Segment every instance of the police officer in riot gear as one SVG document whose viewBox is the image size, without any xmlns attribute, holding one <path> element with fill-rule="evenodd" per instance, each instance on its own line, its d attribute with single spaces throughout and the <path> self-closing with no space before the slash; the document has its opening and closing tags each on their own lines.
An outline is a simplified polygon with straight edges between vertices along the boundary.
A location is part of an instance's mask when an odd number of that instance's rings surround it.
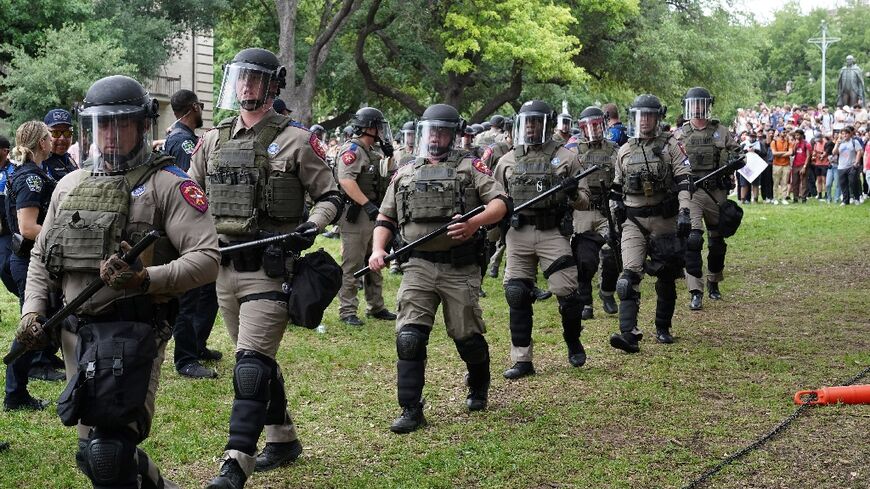
<svg viewBox="0 0 870 489">
<path fill-rule="evenodd" d="M 351 121 L 355 136 L 345 142 L 338 154 L 337 173 L 338 181 L 348 199 L 345 215 L 340 221 L 343 278 L 339 295 L 339 319 L 349 326 L 360 326 L 364 324 L 357 315 L 358 300 L 357 280 L 352 273 L 365 266 L 372 247 L 372 234 L 380 205 L 389 182 L 391 168 L 382 168 L 382 162 L 388 164 L 392 161 L 393 149 L 390 143 L 392 136 L 389 124 L 379 109 L 366 107 L 357 111 Z M 383 297 L 383 279 L 380 272 L 371 272 L 363 280 L 363 287 L 367 304 L 367 315 L 379 320 L 395 320 L 397 316 L 385 308 Z"/>
<path fill-rule="evenodd" d="M 171 336 L 175 310 L 169 301 L 187 290 L 215 281 L 220 259 L 217 240 L 204 191 L 179 168 L 169 156 L 152 152 L 151 136 L 158 105 L 138 82 L 125 76 L 111 76 L 95 82 L 86 93 L 79 116 L 80 152 L 91 157 L 84 166 L 93 170 L 77 170 L 59 182 L 32 253 L 19 333 L 32 342 L 44 341 L 40 335 L 60 335 L 70 385 L 59 400 L 58 412 L 66 425 L 78 424 L 79 448 L 75 461 L 97 488 L 177 487 L 165 480 L 138 444 L 148 437 L 154 412 L 154 401 L 167 341 Z M 67 301 L 76 297 L 98 277 L 107 285 L 79 308 L 74 318 L 67 319 L 61 332 L 46 332 L 40 328 L 47 310 L 49 288 L 60 287 Z M 157 230 L 163 235 L 130 266 L 119 256 L 146 233 Z M 96 346 L 114 345 L 108 358 Z"/>
<path fill-rule="evenodd" d="M 644 272 L 657 278 L 655 286 L 657 298 L 655 320 L 656 340 L 661 343 L 673 343 L 670 331 L 676 298 L 675 282 L 683 273 L 684 238 L 689 234 L 690 167 L 688 159 L 679 142 L 668 132 L 661 132 L 659 125 L 667 110 L 654 95 L 644 94 L 635 98 L 629 112 L 633 123 L 629 141 L 619 149 L 612 190 L 613 210 L 623 224 L 621 245 L 622 251 L 623 271 L 616 284 L 616 292 L 620 299 L 619 314 L 620 332 L 611 336 L 610 345 L 630 353 L 639 352 L 639 342 L 643 335 L 637 324 L 640 296 L 640 283 Z"/>
<path fill-rule="evenodd" d="M 719 230 L 719 204 L 725 200 L 732 186 L 732 175 L 728 172 L 719 177 L 707 180 L 692 194 L 689 206 L 692 228 L 686 242 L 685 275 L 690 295 L 690 310 L 701 310 L 704 287 L 702 256 L 704 225 L 706 225 L 708 239 L 707 274 L 706 281 L 709 297 L 715 300 L 722 299 L 718 284 L 722 280 L 727 245 Z M 683 99 L 685 116 L 689 119 L 682 127 L 680 139 L 684 145 L 691 164 L 692 176 L 696 180 L 728 163 L 730 157 L 739 151 L 739 144 L 732 139 L 727 128 L 720 126 L 718 120 L 712 118 L 711 109 L 715 99 L 704 87 L 693 87 L 688 90 Z"/>
<path fill-rule="evenodd" d="M 553 136 L 553 140 L 558 143 L 567 144 L 572 136 L 571 131 L 573 123 L 573 119 L 569 113 L 563 112 L 557 116 L 557 119 Z"/>
<path fill-rule="evenodd" d="M 490 145 L 505 140 L 505 135 L 504 131 L 505 123 L 505 118 L 500 115 L 493 115 L 488 123 L 491 126 L 481 134 L 477 141 L 477 146 L 483 148 Z"/>
<path fill-rule="evenodd" d="M 478 263 L 478 230 L 481 226 L 498 222 L 508 210 L 509 201 L 502 187 L 493 178 L 489 169 L 466 152 L 454 150 L 455 137 L 463 131 L 464 122 L 456 109 L 446 104 L 435 104 L 425 110 L 417 126 L 417 157 L 413 163 L 401 167 L 387 189 L 375 227 L 373 249 L 369 262 L 371 269 L 376 272 L 385 266 L 383 259 L 394 234 L 400 233 L 405 241 L 411 242 L 438 228 L 453 218 L 485 203 L 486 210 L 466 221 L 450 225 L 447 232 L 413 250 L 404 268 L 404 276 L 398 293 L 399 315 L 396 326 L 398 401 L 403 413 L 389 427 L 394 433 L 407 433 L 425 425 L 422 396 L 428 341 L 437 308 L 441 303 L 446 328 L 468 370 L 466 380 L 469 390 L 465 405 L 472 411 L 486 409 L 490 382 L 490 357 L 478 295 L 481 279 Z"/>
<path fill-rule="evenodd" d="M 218 302 L 228 331 L 236 346 L 236 363 L 233 373 L 234 399 L 229 425 L 229 434 L 219 475 L 209 483 L 208 488 L 241 488 L 254 471 L 267 471 L 292 462 L 301 454 L 302 448 L 288 412 L 282 373 L 275 357 L 288 322 L 288 294 L 283 284 L 291 282 L 293 269 L 300 252 L 313 244 L 312 231 L 321 230 L 341 213 L 343 202 L 329 168 L 324 161 L 325 153 L 318 137 L 290 119 L 275 112 L 271 103 L 285 85 L 285 69 L 274 54 L 264 49 L 251 48 L 240 51 L 225 68 L 217 107 L 239 111 L 239 115 L 225 120 L 203 136 L 201 147 L 193 154 L 191 175 L 207 189 L 212 208 L 212 216 L 221 239 L 230 243 L 242 243 L 265 237 L 293 232 L 298 233 L 296 238 L 262 249 L 250 249 L 225 256 L 217 278 Z M 262 452 L 255 458 L 259 436 L 265 427 L 266 444 Z M 305 221 L 303 211 L 306 192 L 314 202 Z"/>
<path fill-rule="evenodd" d="M 607 314 L 616 314 L 617 306 L 614 296 L 616 281 L 620 272 L 614 250 L 607 243 L 608 238 L 619 239 L 618 236 L 609 237 L 608 221 L 604 211 L 608 211 L 610 189 L 614 178 L 617 146 L 604 138 L 606 125 L 604 111 L 591 105 L 582 111 L 579 118 L 578 152 L 583 169 L 596 164 L 600 168 L 586 178 L 591 194 L 590 210 L 574 211 L 574 236 L 572 242 L 572 247 L 577 264 L 579 283 L 578 291 L 583 305 L 583 319 L 593 318 L 592 298 L 592 280 L 600 264 L 602 269 L 599 296 L 603 302 L 603 308 Z"/>
<path fill-rule="evenodd" d="M 309 129 L 322 143 L 326 143 L 326 131 L 324 127 L 318 124 L 314 124 Z"/>
<path fill-rule="evenodd" d="M 550 290 L 557 297 L 569 362 L 573 367 L 580 367 L 586 363 L 586 352 L 580 340 L 582 304 L 579 294 L 575 260 L 572 254 L 569 238 L 573 233 L 572 213 L 576 209 L 586 209 L 589 203 L 589 190 L 585 181 L 579 182 L 576 192 L 560 192 L 512 216 L 506 238 L 507 263 L 503 283 L 510 316 L 511 346 L 510 355 L 514 365 L 503 373 L 505 378 L 515 379 L 535 373 L 532 361 L 532 338 L 534 291 L 538 265 L 542 268 Z M 501 158 L 497 168 L 496 179 L 505 186 L 517 206 L 560 184 L 562 180 L 580 172 L 580 161 L 577 154 L 552 139 L 557 117 L 551 106 L 541 100 L 530 100 L 521 106 L 514 125 L 514 149 Z"/>
<path fill-rule="evenodd" d="M 401 132 L 402 146 L 396 150 L 395 157 L 395 163 L 398 168 L 411 161 L 415 158 L 415 145 L 416 125 L 414 121 L 407 121 L 402 126 Z"/>
</svg>

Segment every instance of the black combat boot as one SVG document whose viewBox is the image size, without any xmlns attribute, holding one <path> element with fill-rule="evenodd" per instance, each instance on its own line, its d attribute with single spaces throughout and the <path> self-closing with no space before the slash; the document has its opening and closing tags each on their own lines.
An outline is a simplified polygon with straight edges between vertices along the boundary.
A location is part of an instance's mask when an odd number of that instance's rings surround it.
<svg viewBox="0 0 870 489">
<path fill-rule="evenodd" d="M 571 342 L 567 343 L 568 349 L 568 359 L 570 364 L 574 367 L 582 367 L 586 363 L 587 357 L 585 350 L 581 342 L 579 340 L 575 342 L 577 343 Z"/>
<path fill-rule="evenodd" d="M 602 301 L 602 307 L 606 314 L 615 314 L 619 311 L 613 294 L 609 295 L 605 295 L 601 292 L 599 292 L 599 296 Z"/>
<path fill-rule="evenodd" d="M 208 484 L 205 489 L 243 489 L 247 477 L 244 473 L 239 464 L 235 459 L 227 459 L 223 464 L 220 470 L 219 475 Z"/>
<path fill-rule="evenodd" d="M 395 433 L 410 433 L 426 425 L 426 421 L 423 412 L 424 403 L 422 401 L 415 406 L 403 406 L 402 414 L 394 420 L 390 427 L 390 430 Z"/>
<path fill-rule="evenodd" d="M 581 316 L 582 320 L 589 320 L 594 318 L 594 313 L 592 305 L 584 305 L 582 311 Z"/>
<path fill-rule="evenodd" d="M 690 290 L 691 298 L 689 308 L 694 311 L 701 310 L 703 306 L 702 305 L 702 299 L 703 295 L 701 291 L 697 290 Z"/>
<path fill-rule="evenodd" d="M 467 374 L 465 380 L 469 390 L 466 401 L 467 408 L 471 411 L 478 411 L 486 409 L 488 402 L 488 391 L 490 386 L 490 382 L 487 378 L 485 381 L 471 382 L 470 374 Z M 475 383 L 480 385 L 471 385 Z"/>
<path fill-rule="evenodd" d="M 638 330 L 633 330 L 635 331 L 618 333 L 613 334 L 610 338 L 610 345 L 615 348 L 622 350 L 628 353 L 636 353 L 640 351 L 638 342 L 642 339 L 642 333 Z"/>
<path fill-rule="evenodd" d="M 263 472 L 287 465 L 293 462 L 301 455 L 303 448 L 301 444 L 297 439 L 296 441 L 280 443 L 272 442 L 267 442 L 262 452 L 256 458 L 255 472 Z"/>
<path fill-rule="evenodd" d="M 721 300 L 722 296 L 718 286 L 718 282 L 707 281 L 708 294 L 710 299 L 717 300 Z"/>
<path fill-rule="evenodd" d="M 521 378 L 527 376 L 535 374 L 535 370 L 533 366 L 532 362 L 516 362 L 513 367 L 506 370 L 503 374 L 504 378 L 513 380 Z"/>
</svg>

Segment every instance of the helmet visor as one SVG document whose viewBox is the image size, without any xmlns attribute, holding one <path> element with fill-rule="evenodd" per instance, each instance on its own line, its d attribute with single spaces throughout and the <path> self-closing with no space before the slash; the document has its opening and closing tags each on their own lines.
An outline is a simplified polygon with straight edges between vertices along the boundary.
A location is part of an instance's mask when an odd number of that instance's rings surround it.
<svg viewBox="0 0 870 489">
<path fill-rule="evenodd" d="M 455 139 L 457 132 L 458 124 L 454 122 L 432 120 L 419 122 L 416 129 L 416 139 L 415 156 L 430 159 L 439 159 L 443 157 L 453 148 Z"/>
<path fill-rule="evenodd" d="M 595 142 L 604 140 L 605 122 L 605 116 L 595 115 L 594 116 L 586 117 L 579 120 L 578 124 L 580 132 L 580 139 L 585 142 Z"/>
<path fill-rule="evenodd" d="M 264 105 L 267 99 L 274 96 L 277 91 L 278 81 L 275 73 L 266 70 L 260 66 L 246 63 L 233 63 L 225 66 L 221 88 L 216 107 L 223 109 L 237 111 L 241 109 L 254 110 Z"/>
<path fill-rule="evenodd" d="M 146 163 L 151 154 L 152 132 L 152 119 L 145 117 L 142 107 L 133 107 L 128 110 L 123 106 L 102 106 L 85 109 L 79 116 L 79 161 L 86 162 L 81 166 L 90 167 L 93 174 L 119 174 Z"/>
<path fill-rule="evenodd" d="M 517 115 L 514 124 L 514 141 L 515 145 L 538 145 L 543 144 L 551 140 L 552 134 L 552 128 L 555 122 L 552 118 L 552 115 L 539 112 L 524 112 Z"/>
<path fill-rule="evenodd" d="M 684 102 L 684 116 L 687 119 L 702 119 L 707 120 L 711 118 L 711 99 L 707 98 L 687 98 Z"/>
<path fill-rule="evenodd" d="M 557 130 L 562 133 L 569 134 L 571 133 L 572 126 L 573 120 L 569 115 L 565 114 L 560 114 L 558 117 Z"/>
<path fill-rule="evenodd" d="M 377 122 L 376 121 L 375 125 L 378 135 L 381 141 L 391 143 L 393 140 L 393 136 L 389 122 L 385 121 Z"/>
<path fill-rule="evenodd" d="M 630 108 L 629 113 L 632 125 L 629 129 L 629 137 L 643 139 L 654 138 L 658 136 L 660 132 L 660 128 L 659 124 L 661 117 L 661 109 L 642 107 Z"/>
<path fill-rule="evenodd" d="M 409 147 L 415 147 L 415 130 L 404 129 L 400 132 L 402 133 L 403 143 Z"/>
</svg>

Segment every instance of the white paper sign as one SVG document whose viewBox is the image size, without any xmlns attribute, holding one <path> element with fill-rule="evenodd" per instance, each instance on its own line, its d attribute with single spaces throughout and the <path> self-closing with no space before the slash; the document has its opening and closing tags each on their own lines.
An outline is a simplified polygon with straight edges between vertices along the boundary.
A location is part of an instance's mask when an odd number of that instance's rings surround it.
<svg viewBox="0 0 870 489">
<path fill-rule="evenodd" d="M 746 152 L 746 165 L 737 171 L 750 183 L 754 182 L 763 171 L 767 168 L 768 164 L 767 162 L 754 152 Z"/>
</svg>

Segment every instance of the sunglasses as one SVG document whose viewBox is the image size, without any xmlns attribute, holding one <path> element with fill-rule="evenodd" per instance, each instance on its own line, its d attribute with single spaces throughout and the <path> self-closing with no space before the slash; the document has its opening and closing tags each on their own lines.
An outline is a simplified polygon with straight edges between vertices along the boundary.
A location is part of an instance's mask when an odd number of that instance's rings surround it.
<svg viewBox="0 0 870 489">
<path fill-rule="evenodd" d="M 73 134 L 73 131 L 68 129 L 69 130 L 50 130 L 52 137 L 57 138 L 63 137 L 67 138 L 71 138 Z"/>
</svg>

